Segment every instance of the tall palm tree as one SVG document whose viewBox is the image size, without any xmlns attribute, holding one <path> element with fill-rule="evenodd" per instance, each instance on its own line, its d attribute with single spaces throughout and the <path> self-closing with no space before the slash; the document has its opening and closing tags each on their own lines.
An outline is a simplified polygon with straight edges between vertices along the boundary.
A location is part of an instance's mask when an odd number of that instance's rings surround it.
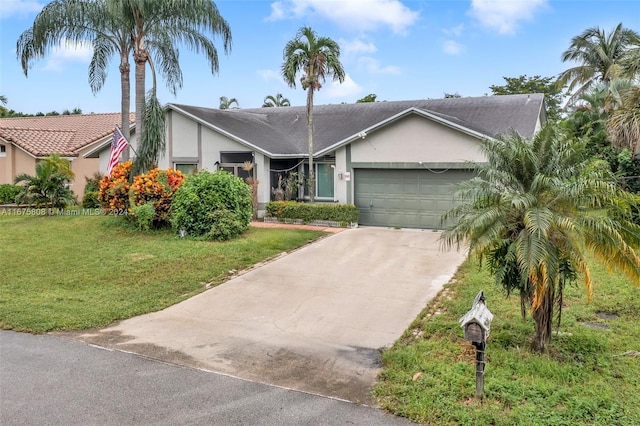
<svg viewBox="0 0 640 426">
<path fill-rule="evenodd" d="M 228 109 L 239 108 L 239 103 L 237 99 L 235 98 L 228 98 L 225 96 L 221 96 L 219 99 L 220 103 L 219 104 L 219 109 Z M 236 105 L 234 106 L 231 105 Z"/>
<path fill-rule="evenodd" d="M 588 263 L 585 255 L 587 249 L 610 267 L 624 271 L 637 282 L 640 277 L 640 258 L 636 251 L 640 244 L 640 226 L 633 222 L 630 212 L 635 200 L 632 195 L 621 190 L 605 164 L 596 162 L 584 155 L 581 143 L 568 138 L 558 126 L 548 124 L 530 141 L 515 133 L 499 139 L 484 141 L 481 148 L 488 162 L 476 165 L 478 176 L 459 185 L 458 192 L 463 204 L 443 215 L 444 220 L 454 220 L 441 237 L 446 246 L 469 244 L 470 253 L 485 259 L 497 282 L 509 292 L 520 292 L 521 306 L 530 306 L 535 325 L 535 335 L 531 346 L 541 352 L 550 339 L 555 306 L 558 310 L 559 323 L 564 286 L 582 275 L 587 293 L 591 296 L 591 283 Z"/>
<path fill-rule="evenodd" d="M 120 64 L 122 95 L 122 130 L 128 133 L 129 125 L 130 86 L 129 79 L 129 55 L 133 54 L 135 66 L 136 133 L 140 144 L 150 141 L 155 145 L 145 151 L 150 155 L 155 155 L 151 162 L 156 162 L 163 141 L 151 141 L 145 137 L 144 127 L 145 105 L 145 75 L 147 62 L 151 65 L 153 57 L 169 88 L 174 95 L 182 85 L 182 74 L 175 45 L 180 43 L 197 52 L 203 52 L 209 63 L 212 73 L 217 73 L 219 68 L 218 54 L 212 39 L 207 35 L 222 37 L 225 52 L 229 53 L 231 46 L 231 33 L 228 24 L 221 16 L 212 0 L 165 0 L 161 2 L 153 0 L 56 0 L 46 6 L 36 18 L 34 25 L 20 36 L 17 46 L 18 57 L 26 74 L 33 60 L 45 56 L 49 49 L 66 40 L 77 43 L 88 42 L 93 46 L 94 52 L 89 71 L 90 85 L 95 94 L 104 84 L 110 56 L 117 52 L 120 56 Z"/>
<path fill-rule="evenodd" d="M 290 106 L 290 102 L 288 98 L 283 97 L 282 93 L 278 93 L 275 97 L 272 95 L 265 96 L 262 107 L 286 107 Z"/>
<path fill-rule="evenodd" d="M 112 56 L 117 54 L 120 59 L 119 69 L 121 77 L 121 128 L 126 139 L 130 141 L 130 124 L 129 120 L 130 104 L 130 73 L 129 56 L 133 50 L 128 25 L 122 17 L 109 13 L 106 1 L 76 0 L 55 0 L 46 5 L 36 17 L 32 26 L 21 34 L 17 42 L 16 51 L 25 75 L 27 75 L 35 60 L 44 57 L 54 47 L 62 43 L 90 43 L 93 49 L 93 54 L 89 67 L 89 82 L 91 90 L 95 94 L 100 91 L 106 81 L 108 65 Z"/>
<path fill-rule="evenodd" d="M 345 78 L 345 73 L 340 60 L 340 47 L 336 42 L 327 37 L 320 37 L 309 27 L 301 27 L 295 37 L 286 44 L 283 55 L 284 61 L 281 67 L 281 72 L 285 81 L 291 87 L 295 89 L 297 74 L 302 73 L 300 80 L 302 88 L 307 91 L 307 98 L 306 107 L 308 130 L 309 165 L 308 188 L 310 202 L 314 202 L 315 194 L 315 176 L 313 160 L 313 106 L 314 92 L 321 89 L 323 83 L 327 77 L 332 76 L 333 80 L 342 83 Z"/>
<path fill-rule="evenodd" d="M 639 35 L 634 31 L 623 27 L 621 22 L 608 34 L 598 27 L 589 28 L 579 35 L 572 38 L 570 46 L 562 55 L 562 62 L 573 61 L 579 64 L 561 73 L 556 84 L 560 87 L 568 86 L 568 91 L 573 93 L 568 103 L 570 105 L 583 93 L 596 83 L 601 82 L 607 83 L 614 78 L 624 76 L 624 70 L 621 65 L 630 47 L 637 43 Z"/>
<path fill-rule="evenodd" d="M 231 32 L 228 23 L 222 18 L 215 3 L 210 0 L 108 0 L 110 8 L 119 16 L 124 16 L 131 25 L 131 35 L 133 43 L 133 56 L 135 64 L 135 76 L 136 130 L 144 140 L 144 129 L 145 85 L 146 65 L 150 60 L 152 50 L 175 53 L 173 61 L 162 61 L 157 64 L 166 72 L 175 68 L 178 63 L 178 56 L 172 45 L 177 42 L 183 43 L 198 52 L 203 51 L 208 61 L 212 73 L 217 73 L 219 68 L 218 53 L 213 41 L 203 33 L 209 33 L 213 36 L 222 36 L 225 52 L 229 52 L 231 47 Z M 162 145 L 163 141 L 155 141 L 156 144 Z M 163 146 L 158 146 L 160 152 Z"/>
</svg>

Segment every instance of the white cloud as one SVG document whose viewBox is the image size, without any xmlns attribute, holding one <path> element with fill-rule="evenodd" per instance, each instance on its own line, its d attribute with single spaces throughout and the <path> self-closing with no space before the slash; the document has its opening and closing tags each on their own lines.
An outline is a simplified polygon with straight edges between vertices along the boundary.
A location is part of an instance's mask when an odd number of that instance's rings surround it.
<svg viewBox="0 0 640 426">
<path fill-rule="evenodd" d="M 362 92 L 362 87 L 353 81 L 349 74 L 345 74 L 345 78 L 343 83 L 331 81 L 328 85 L 323 87 L 319 93 L 321 93 L 327 97 L 331 99 L 344 98 L 350 98 Z"/>
<path fill-rule="evenodd" d="M 464 24 L 460 24 L 456 26 L 448 29 L 444 29 L 443 32 L 447 35 L 456 37 L 460 37 L 461 36 L 464 29 Z"/>
<path fill-rule="evenodd" d="M 395 66 L 381 66 L 380 62 L 376 59 L 371 57 L 360 57 L 358 61 L 359 66 L 364 68 L 368 72 L 374 74 L 392 74 L 397 75 L 401 73 L 400 68 Z"/>
<path fill-rule="evenodd" d="M 276 20 L 288 18 L 301 18 L 308 15 L 319 15 L 347 29 L 358 31 L 367 31 L 374 30 L 380 27 L 389 27 L 395 33 L 402 34 L 406 33 L 407 29 L 416 22 L 419 17 L 419 12 L 410 9 L 399 0 L 343 0 L 339 3 L 325 0 L 280 0 L 271 4 L 272 13 L 266 20 Z"/>
<path fill-rule="evenodd" d="M 258 74 L 263 80 L 268 81 L 283 81 L 283 79 L 279 71 L 271 70 L 258 70 L 257 72 Z"/>
<path fill-rule="evenodd" d="M 15 15 L 26 15 L 40 12 L 45 5 L 36 0 L 0 0 L 0 19 L 5 19 L 11 17 Z"/>
<path fill-rule="evenodd" d="M 341 53 L 346 55 L 362 53 L 373 53 L 377 51 L 376 47 L 373 43 L 369 42 L 365 42 L 359 39 L 351 41 L 347 41 L 342 39 L 338 41 L 341 49 Z"/>
<path fill-rule="evenodd" d="M 271 15 L 265 19 L 268 21 L 273 21 L 280 20 L 285 18 L 285 12 L 283 4 L 281 1 L 276 1 L 271 4 Z"/>
<path fill-rule="evenodd" d="M 508 0 L 472 0 L 470 14 L 480 21 L 482 25 L 496 30 L 502 34 L 510 34 L 514 33 L 519 22 L 525 20 L 531 20 L 537 11 L 547 6 L 548 0 L 528 0 L 524 1 Z"/>
<path fill-rule="evenodd" d="M 63 69 L 65 63 L 74 62 L 80 62 L 89 63 L 94 52 L 90 43 L 74 43 L 63 41 L 57 47 L 52 48 L 51 52 L 44 67 L 45 70 L 55 71 L 59 71 Z"/>
<path fill-rule="evenodd" d="M 460 54 L 463 50 L 463 45 L 453 40 L 446 40 L 443 45 L 443 51 L 447 54 L 455 56 Z"/>
</svg>

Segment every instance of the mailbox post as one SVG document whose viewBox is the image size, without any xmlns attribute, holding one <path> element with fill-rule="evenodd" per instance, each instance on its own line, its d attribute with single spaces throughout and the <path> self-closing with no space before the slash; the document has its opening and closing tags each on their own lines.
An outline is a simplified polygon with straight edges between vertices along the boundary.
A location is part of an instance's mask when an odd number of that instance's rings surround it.
<svg viewBox="0 0 640 426">
<path fill-rule="evenodd" d="M 486 307 L 483 291 L 480 291 L 476 297 L 471 308 L 459 321 L 464 331 L 465 339 L 469 340 L 476 348 L 476 397 L 481 397 L 483 393 L 484 383 L 485 357 L 486 340 L 490 331 L 490 325 L 493 318 L 493 314 Z"/>
</svg>

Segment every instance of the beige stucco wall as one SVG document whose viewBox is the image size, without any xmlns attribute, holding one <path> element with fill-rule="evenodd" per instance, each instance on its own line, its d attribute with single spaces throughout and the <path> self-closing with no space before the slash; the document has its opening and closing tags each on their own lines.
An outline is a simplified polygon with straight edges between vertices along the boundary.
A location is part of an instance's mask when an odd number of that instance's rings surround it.
<svg viewBox="0 0 640 426">
<path fill-rule="evenodd" d="M 81 203 L 84 193 L 84 189 L 86 185 L 86 177 L 92 177 L 96 173 L 100 172 L 100 158 L 86 158 L 82 157 L 90 150 L 89 146 L 79 151 L 79 156 L 71 159 L 71 167 L 75 177 L 70 187 Z"/>
<path fill-rule="evenodd" d="M 479 149 L 479 139 L 423 117 L 415 115 L 410 115 L 388 126 L 372 132 L 363 139 L 355 141 L 351 144 L 351 162 L 423 162 L 427 163 L 446 162 L 485 161 Z"/>
<path fill-rule="evenodd" d="M 13 184 L 15 176 L 24 173 L 32 175 L 35 171 L 35 165 L 36 161 L 34 157 L 28 154 L 24 151 L 16 147 L 12 144 L 4 142 L 0 142 L 1 143 L 6 146 L 6 152 L 4 157 L 0 157 L 0 184 Z"/>
</svg>

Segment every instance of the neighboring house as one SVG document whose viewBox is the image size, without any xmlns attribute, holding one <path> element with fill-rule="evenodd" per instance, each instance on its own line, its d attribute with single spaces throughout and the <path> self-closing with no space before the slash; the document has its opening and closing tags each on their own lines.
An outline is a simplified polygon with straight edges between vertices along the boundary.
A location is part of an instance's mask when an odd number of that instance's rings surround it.
<svg viewBox="0 0 640 426">
<path fill-rule="evenodd" d="M 485 160 L 478 149 L 480 141 L 513 130 L 528 138 L 538 131 L 546 120 L 543 94 L 519 95 L 364 103 L 314 106 L 314 166 L 316 170 L 316 202 L 353 203 L 359 208 L 361 225 L 439 229 L 441 215 L 456 204 L 451 192 L 453 184 L 473 177 L 468 161 L 481 162 Z M 258 182 L 259 215 L 264 215 L 265 204 L 273 198 L 272 189 L 278 186 L 278 175 L 285 176 L 291 170 L 303 175 L 308 168 L 308 132 L 305 106 L 295 107 L 221 110 L 169 103 L 165 106 L 167 138 L 165 154 L 158 163 L 161 168 L 173 167 L 185 171 L 226 169 L 239 176 L 247 177 L 242 168 L 244 161 L 252 161 Z M 101 158 L 109 156 L 106 144 L 99 153 Z M 300 188 L 298 197 L 304 199 L 304 189 Z"/>
<path fill-rule="evenodd" d="M 70 186 L 79 201 L 83 195 L 86 179 L 101 171 L 99 160 L 95 158 L 86 158 L 85 154 L 104 142 L 110 143 L 116 125 L 121 125 L 120 113 L 109 113 L 107 114 L 85 114 L 5 118 L 0 119 L 0 184 L 13 183 L 16 176 L 23 173 L 31 175 L 35 174 L 35 165 L 37 161 L 52 154 L 57 154 L 69 160 L 75 177 Z M 135 115 L 130 114 L 131 124 L 134 127 Z"/>
</svg>

